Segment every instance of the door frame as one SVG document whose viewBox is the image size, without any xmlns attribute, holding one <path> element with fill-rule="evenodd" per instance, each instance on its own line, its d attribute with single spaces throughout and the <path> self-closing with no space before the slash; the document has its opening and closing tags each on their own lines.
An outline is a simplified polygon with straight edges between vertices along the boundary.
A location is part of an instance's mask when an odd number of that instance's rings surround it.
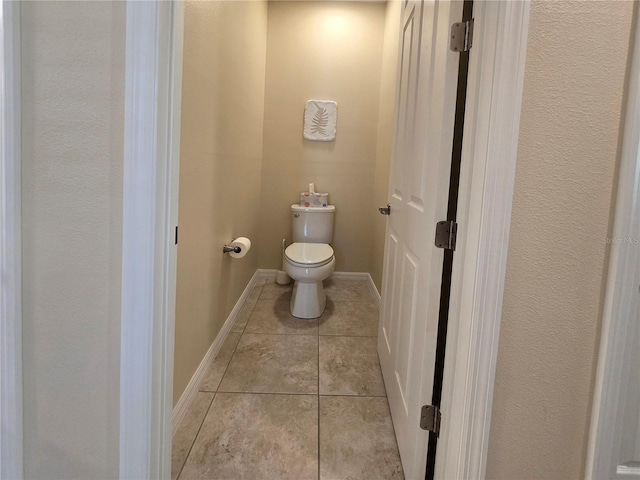
<svg viewBox="0 0 640 480">
<path fill-rule="evenodd" d="M 629 78 L 620 163 L 617 182 L 617 190 L 612 237 L 607 240 L 611 246 L 600 338 L 600 342 L 592 407 L 586 468 L 586 479 L 603 478 L 603 472 L 608 472 L 613 460 L 619 396 L 624 383 L 623 369 L 625 347 L 629 348 L 627 333 L 629 326 L 638 319 L 629 314 L 629 307 L 637 293 L 638 279 L 633 270 L 640 258 L 638 254 L 640 205 L 640 164 L 637 159 L 640 154 L 640 29 L 637 24 L 639 13 L 635 8 L 635 37 L 632 43 L 631 63 L 627 68 Z"/>
<path fill-rule="evenodd" d="M 22 298 L 21 231 L 21 107 L 20 82 L 20 2 L 3 1 L 0 5 L 0 50 L 2 54 L 2 64 L 0 71 L 0 166 L 0 380 L 0 420 L 2 427 L 0 435 L 0 478 L 23 479 L 23 402 L 22 379 Z"/>
<path fill-rule="evenodd" d="M 120 474 L 122 478 L 169 478 L 171 456 L 171 422 L 175 288 L 175 248 L 171 248 L 177 216 L 182 45 L 184 26 L 183 2 L 131 2 L 127 2 L 124 210 L 123 241 L 123 278 L 121 358 Z M 529 0 L 521 2 L 475 2 L 475 35 L 470 64 L 458 220 L 458 247 L 454 264 L 442 407 L 444 421 L 436 464 L 436 478 L 483 478 L 485 471 L 512 202 L 529 14 Z"/>
<path fill-rule="evenodd" d="M 176 280 L 179 146 L 181 103 L 182 52 L 184 3 L 180 1 L 160 2 L 143 2 L 128 0 L 126 22 L 125 119 L 123 191 L 123 216 L 120 389 L 120 479 L 171 478 L 171 453 L 173 390 L 173 364 Z"/>
</svg>

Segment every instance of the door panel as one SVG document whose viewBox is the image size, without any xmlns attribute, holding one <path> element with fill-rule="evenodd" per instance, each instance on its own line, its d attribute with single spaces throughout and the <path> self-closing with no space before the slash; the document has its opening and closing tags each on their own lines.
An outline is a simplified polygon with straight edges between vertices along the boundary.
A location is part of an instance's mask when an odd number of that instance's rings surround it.
<svg viewBox="0 0 640 480">
<path fill-rule="evenodd" d="M 381 334 L 380 338 L 384 339 L 384 343 L 383 348 L 388 356 L 391 351 L 391 345 L 395 345 L 394 339 L 397 338 L 393 328 L 395 324 L 392 320 L 391 312 L 398 310 L 395 306 L 397 295 L 400 285 L 398 284 L 395 289 L 391 285 L 388 291 L 387 300 L 383 305 L 381 312 Z M 388 238 L 386 242 L 385 248 L 387 252 L 383 269 L 386 272 L 394 272 L 390 274 L 395 277 L 396 265 L 396 261 L 398 249 L 398 237 L 389 229 Z"/>
<path fill-rule="evenodd" d="M 419 426 L 421 405 L 431 403 L 443 258 L 443 251 L 434 247 L 435 223 L 446 218 L 453 135 L 459 54 L 449 51 L 449 24 L 462 19 L 462 2 L 407 1 L 403 8 L 396 142 L 390 175 L 389 196 L 391 214 L 388 218 L 383 279 L 383 299 L 378 350 L 406 478 L 424 478 L 428 436 Z"/>
</svg>

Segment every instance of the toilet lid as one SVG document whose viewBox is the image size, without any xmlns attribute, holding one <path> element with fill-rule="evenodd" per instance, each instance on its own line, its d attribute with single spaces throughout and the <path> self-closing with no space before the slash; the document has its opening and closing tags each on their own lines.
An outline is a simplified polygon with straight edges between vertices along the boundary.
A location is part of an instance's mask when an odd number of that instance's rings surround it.
<svg viewBox="0 0 640 480">
<path fill-rule="evenodd" d="M 328 263 L 332 259 L 334 252 L 331 246 L 327 244 L 305 243 L 293 243 L 286 248 L 285 255 L 290 261 L 305 266 L 324 264 Z"/>
</svg>

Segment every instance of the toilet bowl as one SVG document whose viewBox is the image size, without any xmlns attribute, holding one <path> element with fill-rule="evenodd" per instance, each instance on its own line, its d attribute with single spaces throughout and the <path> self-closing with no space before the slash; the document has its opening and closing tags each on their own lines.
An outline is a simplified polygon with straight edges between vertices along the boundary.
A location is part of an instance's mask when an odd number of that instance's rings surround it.
<svg viewBox="0 0 640 480">
<path fill-rule="evenodd" d="M 330 245 L 322 243 L 308 243 L 298 242 L 290 245 L 285 250 L 285 271 L 295 282 L 290 303 L 290 311 L 293 316 L 299 318 L 318 318 L 322 313 L 326 305 L 326 296 L 323 286 L 323 280 L 330 276 L 335 268 L 335 259 L 333 250 Z"/>
</svg>

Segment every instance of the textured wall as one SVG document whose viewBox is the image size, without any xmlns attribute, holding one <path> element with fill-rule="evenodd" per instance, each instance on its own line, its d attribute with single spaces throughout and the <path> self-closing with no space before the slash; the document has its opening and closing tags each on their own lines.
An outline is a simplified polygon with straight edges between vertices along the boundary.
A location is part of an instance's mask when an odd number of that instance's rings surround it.
<svg viewBox="0 0 640 480">
<path fill-rule="evenodd" d="M 262 181 L 261 237 L 259 267 L 264 268 L 281 268 L 281 238 L 291 239 L 290 204 L 299 202 L 300 191 L 306 191 L 309 182 L 315 182 L 317 191 L 329 192 L 331 202 L 337 208 L 333 242 L 339 271 L 368 271 L 372 228 L 371 210 L 377 208 L 372 195 L 376 160 L 379 92 L 385 12 L 384 3 L 336 2 L 269 2 L 269 12 Z M 335 142 L 314 142 L 302 138 L 302 121 L 305 104 L 308 99 L 335 100 L 338 104 L 337 135 Z"/>
<path fill-rule="evenodd" d="M 261 182 L 261 171 L 267 14 L 267 1 L 232 2 L 228 1 L 190 1 L 185 4 L 185 24 L 180 173 L 179 214 L 180 236 L 178 250 L 174 378 L 174 405 L 179 398 L 255 271 L 261 243 L 258 234 Z M 222 246 L 236 236 L 246 236 L 253 240 L 253 248 L 245 258 L 233 260 L 222 252 Z"/>
<path fill-rule="evenodd" d="M 386 205 L 389 199 L 389 176 L 396 122 L 396 96 L 399 42 L 400 38 L 402 3 L 396 0 L 387 1 L 382 59 L 377 147 L 372 202 L 374 207 Z M 372 208 L 370 212 L 373 226 L 369 264 L 369 272 L 379 292 L 382 292 L 382 276 L 387 217 L 380 215 L 376 208 Z"/>
<path fill-rule="evenodd" d="M 633 6 L 632 2 L 541 2 L 532 3 L 513 209 L 487 471 L 487 479 L 572 479 L 582 477 L 587 439 L 607 252 L 605 241 L 609 228 L 624 84 Z"/>
<path fill-rule="evenodd" d="M 118 478 L 119 373 L 119 337 L 121 269 L 123 132 L 125 43 L 125 2 L 23 2 L 22 7 L 23 293 L 24 441 L 25 479 Z"/>
</svg>

